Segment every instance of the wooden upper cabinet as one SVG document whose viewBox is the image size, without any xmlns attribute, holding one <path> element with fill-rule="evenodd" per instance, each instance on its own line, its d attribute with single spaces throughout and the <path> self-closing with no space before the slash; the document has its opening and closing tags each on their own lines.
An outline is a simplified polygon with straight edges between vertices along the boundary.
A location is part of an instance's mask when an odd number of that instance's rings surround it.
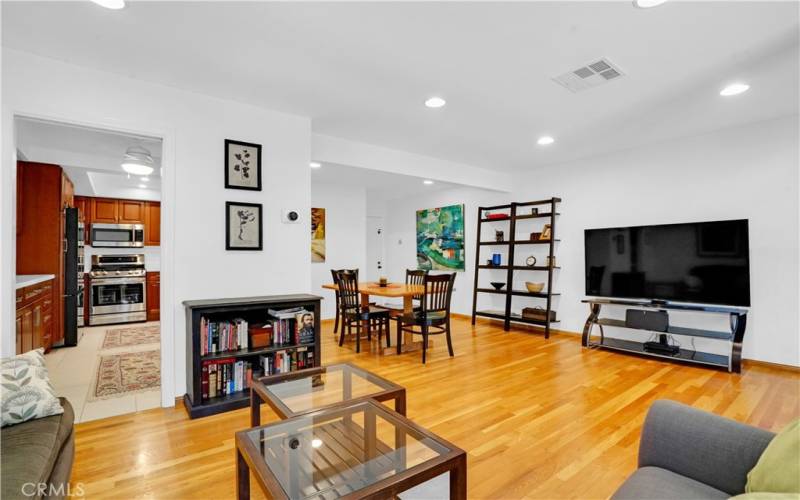
<svg viewBox="0 0 800 500">
<path fill-rule="evenodd" d="M 81 196 L 74 196 L 74 204 L 78 211 L 78 218 L 79 222 L 86 222 L 88 213 L 89 205 L 90 202 L 88 198 Z"/>
<path fill-rule="evenodd" d="M 125 224 L 135 224 L 133 223 L 141 224 L 145 223 L 145 202 L 141 201 L 127 200 L 118 200 L 119 205 L 118 208 L 118 222 Z"/>
<path fill-rule="evenodd" d="M 105 198 L 91 198 L 91 223 L 118 223 L 118 200 Z"/>
<path fill-rule="evenodd" d="M 160 203 L 149 201 L 145 203 L 145 246 L 160 246 Z"/>
<path fill-rule="evenodd" d="M 74 186 L 72 182 L 66 174 L 62 170 L 62 207 L 75 207 L 74 200 L 75 197 L 74 192 Z"/>
</svg>

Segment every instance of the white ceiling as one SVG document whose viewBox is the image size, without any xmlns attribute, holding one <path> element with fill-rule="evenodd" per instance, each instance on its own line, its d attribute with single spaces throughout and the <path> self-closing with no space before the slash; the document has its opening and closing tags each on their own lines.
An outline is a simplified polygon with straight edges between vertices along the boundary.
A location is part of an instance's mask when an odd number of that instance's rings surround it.
<svg viewBox="0 0 800 500">
<path fill-rule="evenodd" d="M 343 185 L 364 187 L 370 200 L 386 201 L 409 197 L 456 187 L 461 184 L 438 181 L 431 185 L 423 184 L 424 178 L 418 177 L 331 163 L 325 163 L 320 169 L 312 169 L 312 192 L 314 183 Z"/>
<path fill-rule="evenodd" d="M 161 140 L 153 138 L 41 120 L 18 118 L 15 121 L 18 151 L 29 161 L 54 164 L 62 166 L 75 187 L 76 194 L 87 196 L 103 196 L 138 199 L 159 199 L 161 187 Z M 127 148 L 134 145 L 141 145 L 150 151 L 154 161 L 154 171 L 144 182 L 141 176 L 130 176 L 121 167 L 121 161 Z"/>
<path fill-rule="evenodd" d="M 119 74 L 312 117 L 313 131 L 488 168 L 515 171 L 794 113 L 798 110 L 798 2 L 683 2 L 674 0 L 654 9 L 636 9 L 631 2 L 376 2 L 372 3 L 306 2 L 131 2 L 121 11 L 106 10 L 89 2 L 2 2 L 3 45 Z M 601 57 L 607 57 L 627 74 L 624 78 L 574 95 L 550 79 Z M 717 93 L 725 83 L 739 79 L 751 84 L 750 92 L 724 100 Z M 448 99 L 445 109 L 427 110 L 422 102 L 432 94 Z M 536 146 L 535 139 L 546 132 L 558 140 L 548 148 Z"/>
</svg>

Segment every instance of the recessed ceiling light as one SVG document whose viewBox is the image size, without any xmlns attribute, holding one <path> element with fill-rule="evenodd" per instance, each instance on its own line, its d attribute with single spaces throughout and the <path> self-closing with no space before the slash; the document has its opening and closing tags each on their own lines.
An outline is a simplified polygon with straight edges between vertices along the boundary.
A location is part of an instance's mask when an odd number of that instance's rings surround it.
<svg viewBox="0 0 800 500">
<path fill-rule="evenodd" d="M 542 136 L 537 140 L 537 144 L 544 146 L 545 145 L 549 145 L 554 143 L 555 141 L 553 137 L 549 136 Z"/>
<path fill-rule="evenodd" d="M 732 96 L 740 94 L 746 92 L 750 88 L 748 84 L 742 83 L 733 83 L 723 88 L 720 92 L 720 96 Z"/>
<path fill-rule="evenodd" d="M 425 101 L 425 105 L 430 108 L 440 108 L 444 106 L 445 106 L 446 102 L 443 98 L 439 97 L 431 97 Z"/>
<path fill-rule="evenodd" d="M 114 10 L 118 10 L 125 7 L 125 0 L 90 0 L 94 3 L 103 7 Z"/>
<path fill-rule="evenodd" d="M 427 179 L 422 182 L 426 185 L 430 185 L 434 184 L 434 181 Z"/>
<path fill-rule="evenodd" d="M 666 2 L 668 0 L 634 0 L 633 2 L 634 6 L 645 9 L 646 8 L 650 8 L 658 6 Z"/>
<path fill-rule="evenodd" d="M 321 168 L 321 163 L 317 162 L 310 162 L 309 164 L 310 168 L 317 169 Z"/>
<path fill-rule="evenodd" d="M 149 177 L 143 176 L 142 178 L 141 176 L 141 181 L 144 182 L 149 182 Z"/>
<path fill-rule="evenodd" d="M 139 184 L 138 187 L 142 189 L 144 189 L 148 187 L 144 184 Z"/>
<path fill-rule="evenodd" d="M 311 444 L 313 448 L 318 448 L 322 446 L 322 440 L 318 439 L 319 438 L 314 438 L 313 440 L 312 438 Z"/>
</svg>

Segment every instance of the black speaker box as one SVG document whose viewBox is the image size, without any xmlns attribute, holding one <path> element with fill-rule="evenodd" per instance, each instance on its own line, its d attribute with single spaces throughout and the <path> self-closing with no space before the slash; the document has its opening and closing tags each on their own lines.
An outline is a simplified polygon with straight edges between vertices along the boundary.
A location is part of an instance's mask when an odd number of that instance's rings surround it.
<svg viewBox="0 0 800 500">
<path fill-rule="evenodd" d="M 669 327 L 668 315 L 666 311 L 649 311 L 634 309 L 627 309 L 625 323 L 627 327 L 660 332 L 666 332 Z"/>
</svg>

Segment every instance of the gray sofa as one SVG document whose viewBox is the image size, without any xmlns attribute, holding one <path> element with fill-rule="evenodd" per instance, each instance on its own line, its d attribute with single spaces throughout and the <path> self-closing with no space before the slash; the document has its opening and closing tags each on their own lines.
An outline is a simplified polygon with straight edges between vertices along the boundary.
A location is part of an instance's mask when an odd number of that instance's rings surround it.
<svg viewBox="0 0 800 500">
<path fill-rule="evenodd" d="M 644 424 L 639 449 L 638 468 L 611 497 L 616 500 L 639 499 L 721 499 L 744 493 L 748 473 L 755 465 L 766 447 L 774 437 L 773 433 L 671 401 L 661 400 L 655 402 L 649 411 Z"/>
<path fill-rule="evenodd" d="M 18 424 L 5 427 L 0 430 L 0 467 L 2 478 L 0 496 L 3 500 L 20 499 L 61 499 L 69 496 L 68 486 L 74 459 L 74 410 L 66 399 L 59 398 L 64 410 L 63 414 L 28 421 Z"/>
</svg>

